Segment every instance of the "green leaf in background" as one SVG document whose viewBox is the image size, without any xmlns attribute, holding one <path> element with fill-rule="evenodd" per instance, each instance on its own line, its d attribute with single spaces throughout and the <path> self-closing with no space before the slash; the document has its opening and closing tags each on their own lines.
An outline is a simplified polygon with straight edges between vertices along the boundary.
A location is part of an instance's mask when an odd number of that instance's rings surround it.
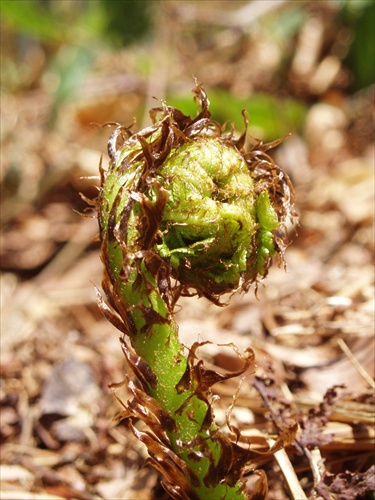
<svg viewBox="0 0 375 500">
<path fill-rule="evenodd" d="M 273 39 L 277 39 L 280 43 L 291 40 L 295 36 L 296 36 L 309 15 L 309 13 L 305 6 L 302 2 L 290 2 L 287 9 L 283 9 L 277 10 L 264 17 L 263 23 L 263 27 Z"/>
<path fill-rule="evenodd" d="M 137 42 L 149 33 L 152 27 L 152 10 L 157 2 L 156 0 L 152 1 L 144 0 L 106 0 L 102 2 L 103 11 L 106 21 L 105 37 L 109 41 L 116 47 L 122 47 Z"/>
<path fill-rule="evenodd" d="M 353 38 L 345 63 L 351 71 L 353 79 L 351 87 L 355 91 L 365 88 L 374 84 L 375 76 L 375 70 L 374 66 L 375 56 L 375 42 L 374 38 L 375 28 L 375 2 L 372 0 L 344 0 L 342 9 L 341 16 L 352 32 Z"/>
<path fill-rule="evenodd" d="M 209 93 L 213 118 L 221 123 L 226 121 L 234 124 L 236 130 L 241 132 L 244 128 L 244 124 L 241 112 L 245 108 L 249 114 L 249 131 L 257 138 L 267 141 L 271 141 L 284 136 L 291 132 L 299 132 L 302 126 L 306 111 L 306 107 L 302 102 L 292 99 L 282 99 L 275 96 L 263 94 L 257 94 L 252 96 L 247 99 L 241 99 L 225 91 L 212 89 Z M 171 105 L 180 109 L 186 114 L 190 116 L 194 116 L 196 112 L 194 105 L 189 97 L 175 96 L 169 96 L 168 101 Z"/>
<path fill-rule="evenodd" d="M 52 62 L 50 68 L 58 79 L 58 85 L 56 86 L 55 97 L 57 104 L 60 104 L 65 101 L 75 97 L 76 93 L 90 69 L 95 55 L 94 51 L 89 46 L 79 46 L 67 45 L 61 49 Z"/>
<path fill-rule="evenodd" d="M 64 28 L 62 24 L 50 11 L 44 8 L 38 0 L 1 0 L 0 4 L 1 20 L 16 32 L 23 33 L 34 37 L 44 42 L 60 42 L 65 39 Z"/>
<path fill-rule="evenodd" d="M 91 68 L 95 54 L 93 48 L 88 46 L 82 46 L 64 45 L 60 50 L 53 60 L 50 66 L 50 70 L 56 78 L 57 82 L 56 88 L 54 92 L 54 100 L 50 118 L 50 127 L 54 125 L 59 107 L 64 103 L 77 97 L 80 88 Z"/>
</svg>

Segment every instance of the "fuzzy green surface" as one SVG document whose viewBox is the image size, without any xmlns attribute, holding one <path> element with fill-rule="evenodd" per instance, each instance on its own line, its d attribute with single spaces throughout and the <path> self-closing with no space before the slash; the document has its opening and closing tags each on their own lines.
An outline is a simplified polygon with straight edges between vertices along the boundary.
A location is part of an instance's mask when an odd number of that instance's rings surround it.
<svg viewBox="0 0 375 500">
<path fill-rule="evenodd" d="M 207 286 L 216 293 L 237 287 L 242 274 L 248 270 L 248 261 L 253 253 L 252 242 L 256 224 L 255 217 L 253 181 L 246 164 L 237 150 L 220 139 L 204 137 L 190 141 L 172 152 L 157 173 L 157 178 L 169 194 L 162 225 L 162 241 L 157 247 L 159 254 L 168 260 L 180 279 L 195 286 Z"/>
</svg>

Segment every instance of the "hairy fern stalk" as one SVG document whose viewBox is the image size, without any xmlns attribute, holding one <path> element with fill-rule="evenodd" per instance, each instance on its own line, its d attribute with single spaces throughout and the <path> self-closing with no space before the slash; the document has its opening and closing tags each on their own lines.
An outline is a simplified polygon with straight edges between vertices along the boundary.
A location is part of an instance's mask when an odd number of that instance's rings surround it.
<svg viewBox="0 0 375 500">
<path fill-rule="evenodd" d="M 247 121 L 244 113 L 245 133 L 237 139 L 232 129 L 227 133 L 211 117 L 205 90 L 198 83 L 194 91 L 199 107 L 195 119 L 164 103 L 150 112 L 154 125 L 135 133 L 128 127 L 118 125 L 108 143 L 110 163 L 106 172 L 101 166 L 101 186 L 98 210 L 104 269 L 103 288 L 107 299 L 98 301 L 104 313 L 122 333 L 121 347 L 137 381 L 128 381 L 132 397 L 126 404 L 126 420 L 135 435 L 147 446 L 151 463 L 163 476 L 163 486 L 173 498 L 218 500 L 254 498 L 266 490 L 266 480 L 261 474 L 253 492 L 247 491 L 243 476 L 245 464 L 252 458 L 252 452 L 229 440 L 214 424 L 210 387 L 215 383 L 240 373 L 223 374 L 207 369 L 197 357 L 198 342 L 188 350 L 179 341 L 174 308 L 179 296 L 199 294 L 219 305 L 223 294 L 244 291 L 266 275 L 274 254 L 283 260 L 285 223 L 292 213 L 293 191 L 287 176 L 267 154 L 267 150 L 280 142 L 265 144 L 258 142 L 248 147 Z M 250 348 L 243 356 L 243 373 L 253 361 L 253 353 Z M 147 431 L 142 431 L 134 424 L 139 418 L 147 424 Z"/>
</svg>

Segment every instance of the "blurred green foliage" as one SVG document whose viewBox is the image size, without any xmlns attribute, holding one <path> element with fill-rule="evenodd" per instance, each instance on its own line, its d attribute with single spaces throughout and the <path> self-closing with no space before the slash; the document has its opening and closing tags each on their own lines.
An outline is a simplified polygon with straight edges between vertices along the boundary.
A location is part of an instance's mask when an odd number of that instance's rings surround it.
<svg viewBox="0 0 375 500">
<path fill-rule="evenodd" d="M 75 96 L 79 84 L 90 70 L 96 55 L 106 46 L 111 46 L 114 50 L 133 43 L 140 42 L 152 29 L 152 13 L 155 3 L 145 0 L 25 0 L 0 0 L 1 22 L 8 32 L 17 37 L 15 44 L 8 46 L 13 53 L 8 53 L 6 48 L 2 47 L 2 57 L 4 65 L 2 69 L 2 83 L 10 92 L 22 89 L 25 84 L 21 70 L 17 76 L 14 61 L 27 60 L 28 50 L 33 43 L 41 44 L 46 55 L 48 69 L 56 78 L 55 107 L 67 99 Z M 12 75 L 6 82 L 6 75 Z"/>
<path fill-rule="evenodd" d="M 138 42 L 152 30 L 152 13 L 157 0 L 152 2 L 145 0 L 92 0 L 88 1 L 52 0 L 1 0 L 0 5 L 2 21 L 6 23 L 15 32 L 28 35 L 45 43 L 88 43 L 93 41 L 119 47 Z"/>
<path fill-rule="evenodd" d="M 342 0 L 341 17 L 344 24 L 348 26 L 351 30 L 353 37 L 345 63 L 350 70 L 353 78 L 351 87 L 354 92 L 374 84 L 375 80 L 375 0 Z"/>
<path fill-rule="evenodd" d="M 152 13 L 158 0 L 151 1 L 145 0 L 106 0 L 102 2 L 103 6 L 103 11 L 106 21 L 106 28 L 105 32 L 107 38 L 114 46 L 119 47 L 128 45 L 137 42 L 148 34 L 152 28 Z"/>
<path fill-rule="evenodd" d="M 266 26 L 265 27 L 271 35 L 282 43 L 287 40 L 290 40 L 299 33 L 298 32 L 303 24 L 309 16 L 309 12 L 303 2 L 291 2 L 287 9 L 278 11 L 273 14 L 271 13 L 267 18 Z"/>
<path fill-rule="evenodd" d="M 63 41 L 66 35 L 63 24 L 50 10 L 45 8 L 42 2 L 38 0 L 1 0 L 0 5 L 1 21 L 8 25 L 11 29 L 18 33 L 28 35 L 43 42 L 56 42 Z"/>
<path fill-rule="evenodd" d="M 19 38 L 18 54 L 8 54 L 2 47 L 2 84 L 6 75 L 11 75 L 8 84 L 8 91 L 17 90 L 16 78 L 11 81 L 17 69 L 18 60 L 27 59 L 28 40 L 42 44 L 47 58 L 47 69 L 55 78 L 55 108 L 64 101 L 74 96 L 85 76 L 91 70 L 96 55 L 101 48 L 110 46 L 115 51 L 119 48 L 140 43 L 148 37 L 151 43 L 154 25 L 155 13 L 159 6 L 159 0 L 0 0 L 1 18 L 2 25 Z M 212 88 L 209 92 L 213 116 L 218 122 L 231 121 L 237 130 L 243 130 L 242 109 L 249 110 L 250 132 L 264 140 L 271 140 L 301 129 L 306 110 L 305 105 L 296 99 L 282 99 L 277 96 L 263 94 L 241 99 L 224 90 Z M 339 7 L 337 22 L 341 26 L 348 29 L 352 37 L 345 62 L 352 75 L 352 90 L 356 91 L 374 83 L 375 44 L 374 39 L 375 2 L 371 0 L 336 0 Z M 293 40 L 309 15 L 310 2 L 289 2 L 287 7 L 268 16 L 264 28 L 272 33 L 282 47 L 288 47 L 288 41 Z M 132 69 L 146 79 L 155 63 L 152 59 L 152 51 L 140 52 Z M 190 96 L 170 95 L 167 102 L 183 111 L 193 117 L 196 111 Z M 23 88 L 21 68 L 19 72 L 19 89 Z"/>
<path fill-rule="evenodd" d="M 294 99 L 281 99 L 275 96 L 263 94 L 256 94 L 247 99 L 241 99 L 226 91 L 213 89 L 207 89 L 211 105 L 210 108 L 214 119 L 221 123 L 227 122 L 232 123 L 237 131 L 244 131 L 244 120 L 242 114 L 242 110 L 248 110 L 249 126 L 249 131 L 257 138 L 268 141 L 274 140 L 284 136 L 291 132 L 296 132 L 300 131 L 303 123 L 307 108 L 302 102 Z M 190 116 L 195 116 L 196 112 L 195 105 L 190 96 L 176 96 L 170 95 L 167 100 L 169 105 L 179 108 L 186 114 Z"/>
</svg>

